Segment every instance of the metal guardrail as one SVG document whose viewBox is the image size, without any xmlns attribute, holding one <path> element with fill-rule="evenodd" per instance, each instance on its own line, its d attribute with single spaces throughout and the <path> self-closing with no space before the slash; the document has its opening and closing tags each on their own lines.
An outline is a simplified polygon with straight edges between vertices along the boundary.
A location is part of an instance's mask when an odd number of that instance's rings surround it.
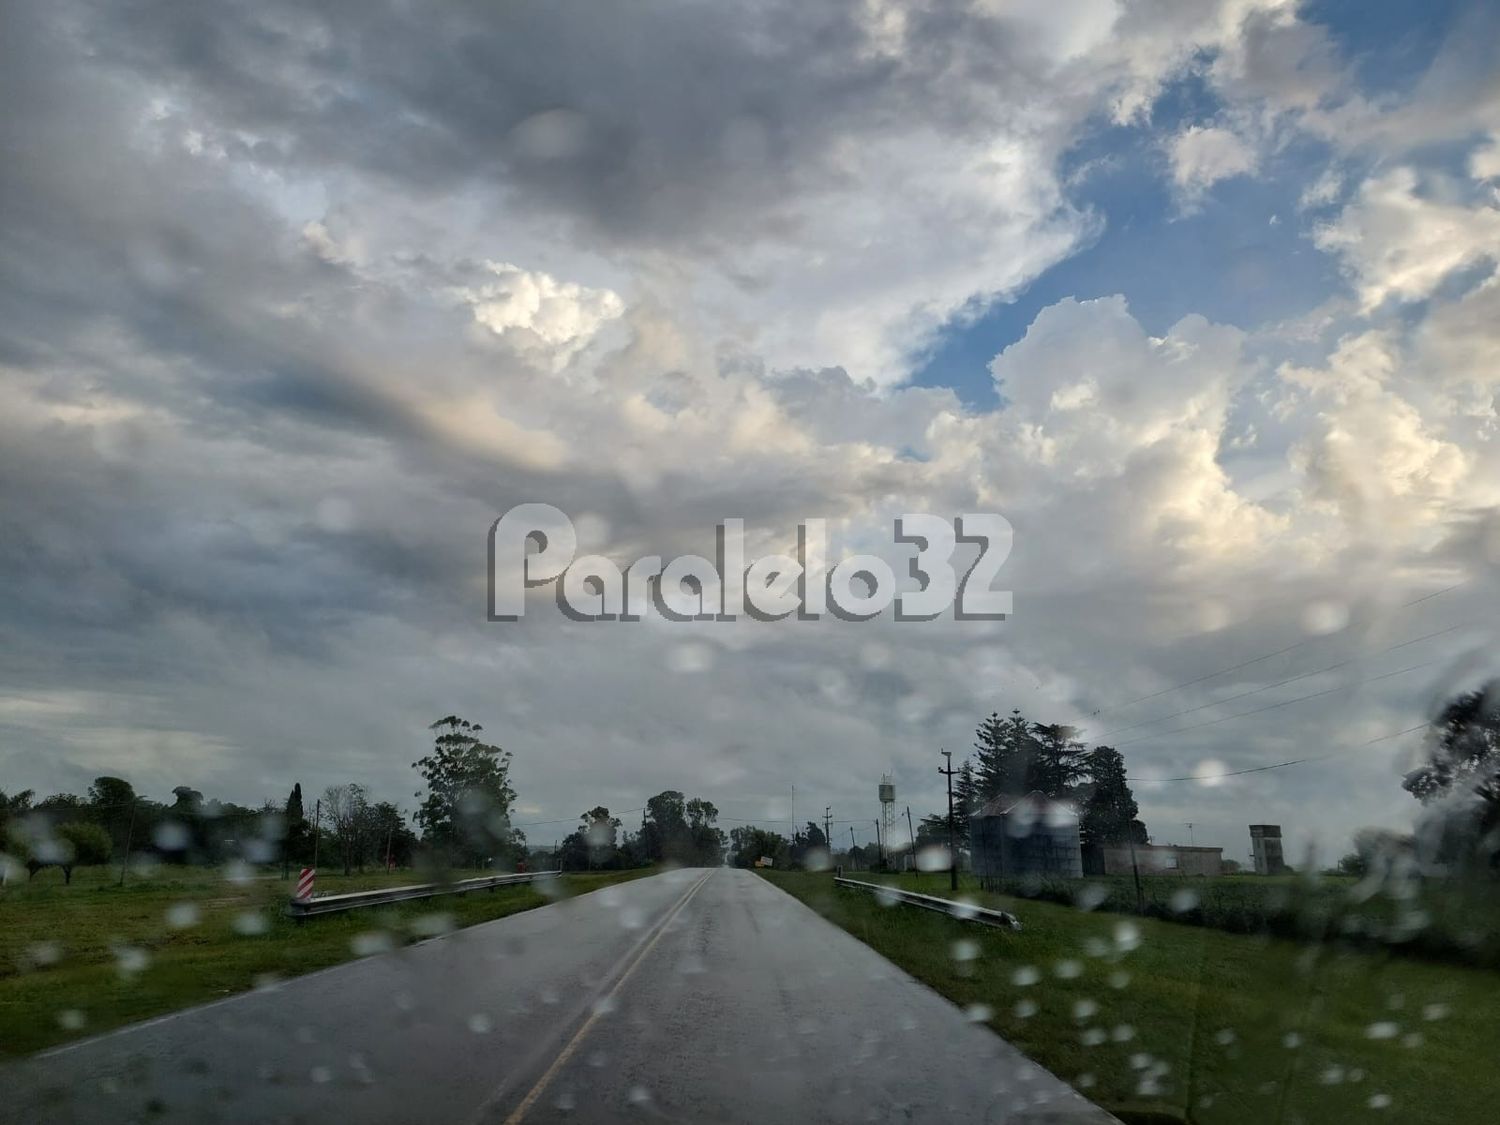
<svg viewBox="0 0 1500 1125">
<path fill-rule="evenodd" d="M 330 895 L 305 899 L 291 898 L 285 911 L 289 916 L 299 919 L 365 907 L 481 890 L 492 890 L 498 887 L 530 883 L 536 880 L 557 877 L 561 871 L 516 873 L 467 879 L 449 883 L 432 883 Z"/>
<path fill-rule="evenodd" d="M 1005 911 L 982 907 L 974 903 L 960 902 L 904 890 L 889 884 L 853 880 L 839 876 L 835 878 L 836 885 L 847 888 L 870 891 L 888 900 L 946 914 L 960 920 L 977 922 L 981 924 L 1018 931 L 1022 928 L 1020 919 Z"/>
</svg>

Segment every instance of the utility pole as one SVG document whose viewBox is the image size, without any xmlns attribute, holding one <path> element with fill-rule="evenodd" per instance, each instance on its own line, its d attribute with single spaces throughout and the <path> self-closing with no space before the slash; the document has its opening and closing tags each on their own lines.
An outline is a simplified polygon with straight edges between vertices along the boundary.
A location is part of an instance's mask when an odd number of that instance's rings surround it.
<svg viewBox="0 0 1500 1125">
<path fill-rule="evenodd" d="M 878 860 L 881 870 L 885 870 L 887 866 L 885 848 L 881 836 L 881 824 L 878 819 L 874 821 Z"/>
<path fill-rule="evenodd" d="M 1195 845 L 1194 844 L 1193 830 L 1194 826 L 1193 822 L 1185 822 L 1189 831 L 1190 839 L 1190 847 Z"/>
<path fill-rule="evenodd" d="M 831 856 L 833 846 L 831 838 L 831 805 L 825 808 L 825 840 Z"/>
<path fill-rule="evenodd" d="M 1133 875 L 1137 904 L 1137 913 L 1144 913 L 1144 898 L 1136 852 L 1136 843 L 1133 830 L 1128 830 L 1128 838 L 1130 842 L 1130 849 Z"/>
<path fill-rule="evenodd" d="M 957 858 L 954 817 L 952 779 L 956 772 L 951 765 L 951 752 L 939 750 L 945 760 L 945 766 L 938 771 L 947 778 L 948 814 L 948 838 L 950 854 L 950 890 L 957 891 L 958 887 L 957 874 Z"/>
<path fill-rule="evenodd" d="M 321 799 L 317 799 L 315 807 L 314 850 L 312 868 L 316 871 L 318 860 L 318 856 L 320 837 Z"/>
<path fill-rule="evenodd" d="M 133 828 L 138 802 L 138 798 L 132 798 L 130 816 L 125 844 L 124 852 L 118 886 L 124 885 L 133 835 Z"/>
<path fill-rule="evenodd" d="M 795 807 L 795 786 L 791 784 L 790 788 L 789 836 L 795 841 L 796 828 Z"/>
<path fill-rule="evenodd" d="M 908 823 L 913 870 L 917 870 L 915 837 L 909 805 L 906 808 L 906 816 Z"/>
<path fill-rule="evenodd" d="M 851 843 L 850 860 L 851 868 L 853 868 L 855 860 L 854 851 L 856 846 L 855 841 L 855 831 L 852 825 L 850 827 Z"/>
</svg>

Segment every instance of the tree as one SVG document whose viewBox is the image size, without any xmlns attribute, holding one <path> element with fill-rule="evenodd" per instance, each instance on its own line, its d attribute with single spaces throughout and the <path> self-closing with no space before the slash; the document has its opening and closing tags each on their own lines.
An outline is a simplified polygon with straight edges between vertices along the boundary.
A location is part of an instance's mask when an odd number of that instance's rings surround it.
<svg viewBox="0 0 1500 1125">
<path fill-rule="evenodd" d="M 102 776 L 95 779 L 89 790 L 88 798 L 92 816 L 109 834 L 114 847 L 124 850 L 127 835 L 131 832 L 131 824 L 138 800 L 131 784 L 123 779 L 111 776 Z"/>
<path fill-rule="evenodd" d="M 372 806 L 369 811 L 370 844 L 374 851 L 373 858 L 378 865 L 384 866 L 388 862 L 395 867 L 407 867 L 413 863 L 418 842 L 417 836 L 408 825 L 405 815 L 391 802 L 381 801 Z"/>
<path fill-rule="evenodd" d="M 730 831 L 731 862 L 736 866 L 747 868 L 754 867 L 759 859 L 769 859 L 774 867 L 784 868 L 790 865 L 790 847 L 786 838 L 777 833 L 754 826 L 737 826 Z"/>
<path fill-rule="evenodd" d="M 1027 764 L 1025 792 L 1038 791 L 1051 799 L 1060 800 L 1068 798 L 1077 782 L 1085 776 L 1087 753 L 1085 746 L 1077 737 L 1077 728 L 1063 724 L 1046 724 L 1034 723 L 1031 728 L 1034 750 Z"/>
<path fill-rule="evenodd" d="M 1145 843 L 1144 836 L 1136 832 L 1138 807 L 1127 781 L 1125 763 L 1122 755 L 1113 747 L 1099 746 L 1088 752 L 1083 762 L 1089 779 L 1080 815 L 1080 843 L 1085 847 L 1099 847 L 1130 842 Z"/>
<path fill-rule="evenodd" d="M 18 822 L 32 811 L 33 790 L 27 789 L 10 795 L 0 789 L 0 849 L 4 849 L 8 838 L 15 830 L 14 822 Z"/>
<path fill-rule="evenodd" d="M 686 816 L 684 795 L 679 791 L 667 790 L 648 799 L 643 815 L 641 834 L 647 857 L 653 862 L 668 860 L 682 862 L 688 849 L 689 831 Z"/>
<path fill-rule="evenodd" d="M 621 821 L 611 816 L 608 807 L 596 806 L 581 816 L 582 825 L 577 834 L 585 851 L 583 862 L 591 868 L 603 868 L 617 865 L 616 849 Z"/>
<path fill-rule="evenodd" d="M 287 860 L 303 864 L 311 864 L 314 853 L 314 825 L 307 819 L 300 782 L 296 782 L 293 787 L 284 806 L 284 832 L 282 844 L 283 854 Z"/>
<path fill-rule="evenodd" d="M 112 850 L 109 835 L 101 826 L 84 821 L 72 821 L 62 824 L 43 838 L 27 841 L 24 850 L 26 866 L 30 877 L 34 877 L 38 870 L 50 866 L 57 866 L 63 871 L 65 883 L 70 884 L 74 866 L 108 863 Z"/>
<path fill-rule="evenodd" d="M 1027 775 L 1030 761 L 1035 753 L 1034 739 L 1029 724 L 1017 709 L 1008 718 L 1002 718 L 994 712 L 980 723 L 975 736 L 975 763 L 973 767 L 975 794 L 980 804 L 1000 794 L 1022 795 L 1027 791 Z"/>
<path fill-rule="evenodd" d="M 362 869 L 370 849 L 372 822 L 371 808 L 365 787 L 357 783 L 329 786 L 324 792 L 322 799 L 334 845 L 338 848 L 346 876 L 356 864 Z"/>
<path fill-rule="evenodd" d="M 96 824 L 75 821 L 62 824 L 55 831 L 55 835 L 71 849 L 73 865 L 97 865 L 109 862 L 113 848 L 109 835 L 102 827 Z"/>
<path fill-rule="evenodd" d="M 1403 787 L 1425 805 L 1439 806 L 1424 833 L 1438 860 L 1461 867 L 1476 861 L 1483 867 L 1500 867 L 1500 684 L 1492 683 L 1480 690 L 1468 692 L 1451 699 L 1429 729 L 1428 762 L 1405 775 Z"/>
<path fill-rule="evenodd" d="M 819 857 L 823 870 L 828 866 L 830 853 L 827 839 L 821 827 L 812 821 L 808 821 L 804 830 L 794 833 L 789 852 L 788 862 L 795 867 L 807 867 L 813 857 Z"/>
<path fill-rule="evenodd" d="M 1432 725 L 1429 735 L 1428 762 L 1408 773 L 1402 786 L 1425 804 L 1446 796 L 1458 788 L 1490 789 L 1495 783 L 1497 770 L 1500 766 L 1500 699 L 1487 698 L 1488 691 L 1473 691 L 1459 696 L 1450 701 Z"/>
<path fill-rule="evenodd" d="M 510 753 L 479 740 L 482 727 L 450 714 L 429 727 L 436 733 L 432 752 L 412 764 L 426 783 L 426 791 L 414 794 L 421 801 L 415 816 L 425 842 L 451 862 L 475 867 L 524 853 L 524 837 L 509 826 L 509 812 L 516 795 L 509 782 Z"/>
</svg>

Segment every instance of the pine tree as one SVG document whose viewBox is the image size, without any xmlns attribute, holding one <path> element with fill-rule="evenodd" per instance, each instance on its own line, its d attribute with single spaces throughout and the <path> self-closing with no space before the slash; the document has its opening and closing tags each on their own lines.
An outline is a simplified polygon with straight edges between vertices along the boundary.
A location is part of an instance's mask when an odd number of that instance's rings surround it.
<svg viewBox="0 0 1500 1125">
<path fill-rule="evenodd" d="M 1101 745 L 1089 752 L 1086 758 L 1086 766 L 1089 778 L 1088 794 L 1081 811 L 1079 835 L 1083 847 L 1124 844 L 1134 836 L 1137 843 L 1144 843 L 1144 828 L 1137 819 L 1138 807 L 1127 781 L 1125 763 L 1122 755 L 1113 748 Z"/>
<path fill-rule="evenodd" d="M 300 782 L 296 782 L 285 804 L 285 818 L 289 826 L 297 824 L 305 820 L 305 813 Z"/>
<path fill-rule="evenodd" d="M 1038 791 L 1055 800 L 1062 800 L 1071 796 L 1074 786 L 1086 773 L 1087 749 L 1077 738 L 1077 728 L 1062 724 L 1036 724 L 1030 726 L 1032 751 L 1026 763 L 1026 792 Z"/>
<path fill-rule="evenodd" d="M 1004 719 L 994 712 L 980 724 L 976 731 L 975 742 L 976 759 L 973 769 L 976 795 L 980 804 L 1000 794 L 1022 795 L 1034 786 L 1028 784 L 1032 761 L 1036 755 L 1036 742 L 1031 726 L 1017 709 Z"/>
</svg>

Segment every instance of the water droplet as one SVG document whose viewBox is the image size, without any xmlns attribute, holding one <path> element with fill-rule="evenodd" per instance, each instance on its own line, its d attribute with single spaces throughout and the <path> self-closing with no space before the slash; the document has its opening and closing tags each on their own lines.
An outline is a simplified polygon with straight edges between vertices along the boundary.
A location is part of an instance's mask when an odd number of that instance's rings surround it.
<svg viewBox="0 0 1500 1125">
<path fill-rule="evenodd" d="M 1112 1029 L 1111 1034 L 1111 1039 L 1118 1043 L 1128 1042 L 1135 1037 L 1135 1030 L 1132 1025 L 1125 1024 L 1121 1024 Z"/>
<path fill-rule="evenodd" d="M 622 928 L 629 930 L 638 930 L 644 926 L 645 918 L 644 913 L 640 908 L 633 906 L 628 906 L 621 909 L 619 919 Z"/>
<path fill-rule="evenodd" d="M 1288 1032 L 1283 1037 L 1282 1042 L 1284 1047 L 1288 1049 L 1298 1049 L 1302 1044 L 1303 1040 L 1301 1035 L 1296 1032 Z"/>
<path fill-rule="evenodd" d="M 410 930 L 417 937 L 432 937 L 441 935 L 452 931 L 456 925 L 453 915 L 447 912 L 436 911 L 417 916 L 410 923 Z"/>
<path fill-rule="evenodd" d="M 332 1081 L 333 1075 L 331 1068 L 324 1066 L 317 1066 L 312 1068 L 309 1075 L 312 1082 L 316 1084 L 326 1084 Z"/>
<path fill-rule="evenodd" d="M 201 912 L 197 904 L 190 902 L 183 902 L 171 905 L 165 913 L 165 920 L 168 927 L 174 929 L 184 929 L 197 925 L 201 919 Z"/>
<path fill-rule="evenodd" d="M 269 931 L 270 923 L 260 912 L 248 911 L 237 914 L 232 923 L 232 927 L 236 933 L 242 936 L 255 936 L 262 935 Z"/>
<path fill-rule="evenodd" d="M 1367 1038 L 1380 1040 L 1394 1038 L 1399 1032 L 1399 1028 L 1396 1023 L 1389 1021 L 1381 1021 L 1368 1025 L 1365 1033 Z"/>
<path fill-rule="evenodd" d="M 1107 1032 L 1102 1028 L 1086 1028 L 1080 1035 L 1080 1040 L 1083 1045 L 1091 1047 L 1104 1044 L 1108 1038 Z"/>
<path fill-rule="evenodd" d="M 1350 612 L 1347 603 L 1334 599 L 1319 599 L 1308 604 L 1303 611 L 1303 627 L 1309 634 L 1320 636 L 1338 632 L 1348 625 Z"/>
<path fill-rule="evenodd" d="M 1338 1085 L 1344 1081 L 1344 1068 L 1337 1065 L 1331 1065 L 1323 1069 L 1319 1076 L 1319 1082 L 1324 1085 Z"/>
<path fill-rule="evenodd" d="M 183 851 L 189 846 L 191 839 L 188 829 L 179 822 L 169 820 L 161 823 L 153 830 L 153 841 L 159 850 L 173 852 Z"/>
<path fill-rule="evenodd" d="M 1424 1006 L 1422 1010 L 1422 1018 L 1427 1021 L 1436 1021 L 1444 1018 L 1449 1015 L 1450 1010 L 1448 1004 L 1438 1003 L 1431 1003 Z"/>
<path fill-rule="evenodd" d="M 42 967 L 56 963 L 62 958 L 62 946 L 56 941 L 42 941 L 30 945 L 27 949 L 25 957 L 31 966 Z"/>
<path fill-rule="evenodd" d="M 354 935 L 350 942 L 351 950 L 355 955 L 360 957 L 374 955 L 389 952 L 394 949 L 394 941 L 388 933 L 381 931 L 369 931 Z"/>
<path fill-rule="evenodd" d="M 1075 979 L 1081 975 L 1083 968 L 1081 962 L 1071 959 L 1065 959 L 1055 963 L 1054 972 L 1059 979 Z"/>
<path fill-rule="evenodd" d="M 1122 990 L 1129 985 L 1131 978 L 1130 974 L 1123 970 L 1116 970 L 1109 975 L 1108 982 L 1111 987 L 1118 990 Z"/>
<path fill-rule="evenodd" d="M 487 1034 L 493 1029 L 493 1022 L 487 1014 L 481 1013 L 475 1013 L 468 1018 L 467 1025 L 470 1031 L 476 1035 Z"/>
<path fill-rule="evenodd" d="M 1234 1043 L 1237 1037 L 1233 1029 L 1225 1028 L 1216 1032 L 1214 1038 L 1216 1043 L 1226 1046 Z"/>
<path fill-rule="evenodd" d="M 1075 1087 L 1082 1089 L 1092 1088 L 1097 1083 L 1097 1077 L 1092 1073 L 1086 1072 L 1077 1076 L 1074 1083 Z"/>
<path fill-rule="evenodd" d="M 59 1012 L 57 1018 L 59 1026 L 65 1030 L 74 1031 L 82 1029 L 86 1022 L 86 1017 L 83 1011 L 76 1009 L 66 1009 Z"/>
<path fill-rule="evenodd" d="M 638 1105 L 643 1105 L 648 1104 L 651 1100 L 651 1096 L 648 1090 L 644 1086 L 636 1085 L 629 1090 L 628 1099 L 631 1104 Z"/>
<path fill-rule="evenodd" d="M 149 955 L 145 950 L 138 947 L 126 946 L 117 946 L 114 951 L 116 959 L 116 967 L 122 977 L 131 977 L 145 970 L 150 961 Z"/>
<path fill-rule="evenodd" d="M 666 662 L 669 671 L 678 674 L 693 674 L 709 670 L 713 666 L 715 657 L 714 651 L 709 645 L 696 642 L 686 642 L 673 646 L 668 652 Z"/>
<path fill-rule="evenodd" d="M 1016 1017 L 1022 1019 L 1027 1019 L 1036 1014 L 1039 1008 L 1036 1002 L 1028 998 L 1018 1001 L 1013 1008 L 1013 1012 Z"/>
<path fill-rule="evenodd" d="M 1114 926 L 1114 938 L 1116 946 L 1122 951 L 1131 951 L 1139 946 L 1141 938 L 1140 928 L 1132 921 L 1121 921 Z"/>
<path fill-rule="evenodd" d="M 558 1095 L 554 1103 L 555 1107 L 564 1112 L 569 1112 L 576 1107 L 576 1101 L 571 1091 L 562 1091 Z"/>
<path fill-rule="evenodd" d="M 615 1011 L 618 1005 L 616 999 L 611 995 L 607 995 L 599 998 L 595 1003 L 593 1007 L 593 1014 L 597 1016 L 602 1016 L 607 1015 Z"/>
<path fill-rule="evenodd" d="M 1086 1020 L 1098 1012 L 1098 1004 L 1090 999 L 1085 998 L 1075 1001 L 1072 1007 L 1073 1018 L 1079 1021 Z"/>
<path fill-rule="evenodd" d="M 1401 1045 L 1406 1048 L 1413 1049 L 1423 1046 L 1425 1040 L 1423 1035 L 1418 1032 L 1410 1032 L 1401 1037 Z"/>
<path fill-rule="evenodd" d="M 947 871 L 950 865 L 949 852 L 946 847 L 939 845 L 929 845 L 918 850 L 916 858 L 918 870 L 927 873 Z"/>
<path fill-rule="evenodd" d="M 1079 910 L 1091 911 L 1103 904 L 1108 899 L 1108 890 L 1101 885 L 1089 883 L 1080 888 L 1075 897 L 1075 902 Z"/>
<path fill-rule="evenodd" d="M 1172 911 L 1181 914 L 1192 910 L 1199 905 L 1199 895 L 1192 889 L 1182 889 L 1175 892 L 1171 897 L 1169 904 Z"/>
<path fill-rule="evenodd" d="M 984 1023 L 990 1020 L 994 1014 L 993 1010 L 988 1004 L 976 1003 L 968 1006 L 965 1010 L 965 1018 L 972 1023 Z"/>
<path fill-rule="evenodd" d="M 951 955 L 954 960 L 960 962 L 972 962 L 978 958 L 980 951 L 979 943 L 972 939 L 963 938 L 953 942 L 951 948 Z"/>
<path fill-rule="evenodd" d="M 1040 972 L 1034 966 L 1020 966 L 1012 974 L 1012 981 L 1016 986 L 1025 987 L 1033 985 L 1039 982 L 1041 978 Z"/>
<path fill-rule="evenodd" d="M 1386 1094 L 1376 1094 L 1371 1096 L 1367 1101 L 1368 1107 L 1372 1109 L 1382 1109 L 1389 1108 L 1392 1103 L 1392 1098 Z"/>
</svg>

